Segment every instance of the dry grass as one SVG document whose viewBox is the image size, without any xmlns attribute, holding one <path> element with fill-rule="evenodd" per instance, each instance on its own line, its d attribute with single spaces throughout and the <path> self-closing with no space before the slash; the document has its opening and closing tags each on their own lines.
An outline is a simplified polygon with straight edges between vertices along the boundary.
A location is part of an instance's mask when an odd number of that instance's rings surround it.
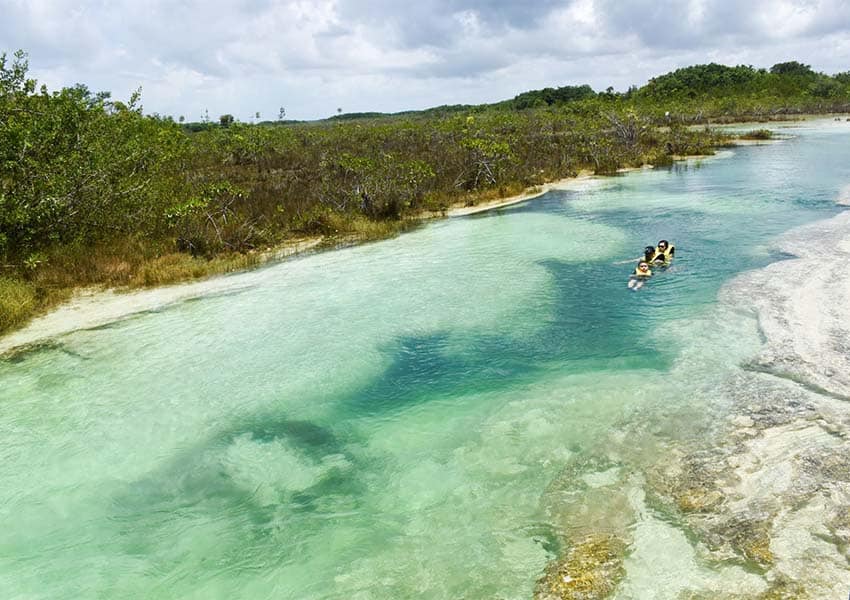
<svg viewBox="0 0 850 600">
<path fill-rule="evenodd" d="M 74 246 L 55 249 L 47 255 L 46 260 L 27 276 L 38 289 L 59 288 L 72 288 L 93 285 L 102 285 L 110 287 L 146 287 L 189 280 L 251 267 L 260 261 L 258 254 L 227 253 L 211 259 L 206 259 L 171 251 L 161 244 L 151 244 L 131 238 L 92 248 Z"/>
<path fill-rule="evenodd" d="M 162 252 L 162 247 L 131 239 L 126 239 L 112 244 L 89 248 L 72 246 L 54 250 L 45 254 L 44 260 L 35 268 L 0 278 L 0 334 L 22 326 L 32 318 L 53 308 L 69 298 L 75 289 L 95 285 L 117 288 L 141 288 L 180 282 L 249 268 L 261 262 L 261 254 L 226 254 L 209 260 L 175 252 Z"/>
<path fill-rule="evenodd" d="M 530 187 L 518 182 L 506 183 L 497 187 L 471 191 L 453 191 L 449 193 L 437 191 L 431 193 L 426 196 L 422 204 L 422 214 L 438 214 L 446 211 L 452 207 L 464 206 L 468 207 L 520 195 L 546 182 L 541 180 Z"/>
<path fill-rule="evenodd" d="M 410 228 L 412 224 L 409 220 L 404 219 L 396 220 L 371 220 L 365 217 L 353 217 L 330 212 L 323 216 L 324 232 L 331 237 L 342 238 L 352 241 L 372 241 L 392 237 Z"/>
<path fill-rule="evenodd" d="M 26 322 L 36 310 L 38 306 L 36 290 L 32 284 L 20 280 L 0 277 L 0 332 L 5 332 Z"/>
<path fill-rule="evenodd" d="M 769 140 L 773 138 L 773 132 L 768 129 L 756 129 L 745 133 L 740 136 L 740 139 L 747 140 Z"/>
<path fill-rule="evenodd" d="M 145 262 L 137 270 L 128 283 L 129 287 L 148 287 L 207 277 L 213 275 L 244 269 L 254 266 L 260 262 L 258 255 L 254 254 L 230 254 L 208 260 L 180 253 L 170 253 Z"/>
</svg>

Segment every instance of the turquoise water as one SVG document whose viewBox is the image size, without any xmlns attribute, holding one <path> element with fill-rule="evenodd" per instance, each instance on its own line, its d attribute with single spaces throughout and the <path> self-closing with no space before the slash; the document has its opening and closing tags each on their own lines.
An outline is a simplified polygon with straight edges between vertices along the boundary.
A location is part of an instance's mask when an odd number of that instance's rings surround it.
<svg viewBox="0 0 850 600">
<path fill-rule="evenodd" d="M 654 436 L 692 436 L 723 377 L 760 345 L 757 327 L 751 316 L 716 305 L 719 287 L 738 273 L 783 259 L 770 251 L 771 241 L 790 228 L 836 214 L 835 198 L 850 181 L 850 124 L 828 122 L 789 129 L 794 137 L 779 144 L 726 151 L 711 159 L 598 180 L 496 212 L 438 222 L 390 241 L 319 254 L 231 277 L 233 289 L 63 337 L 54 345 L 0 363 L 0 593 L 4 598 L 133 597 L 164 598 L 529 598 L 546 564 L 566 548 L 584 517 L 569 514 L 574 497 L 553 501 L 553 486 L 570 462 L 597 456 L 610 439 L 644 421 Z M 678 259 L 636 293 L 625 288 L 633 264 L 616 264 L 663 237 L 674 241 Z M 628 583 L 634 597 L 667 597 L 676 586 L 634 558 Z M 668 530 L 634 529 L 671 567 L 670 580 L 688 580 Z M 717 566 L 695 565 L 694 586 Z M 647 458 L 623 458 L 634 468 Z M 602 506 L 600 519 L 617 519 Z M 634 438 L 635 452 L 650 445 Z"/>
</svg>

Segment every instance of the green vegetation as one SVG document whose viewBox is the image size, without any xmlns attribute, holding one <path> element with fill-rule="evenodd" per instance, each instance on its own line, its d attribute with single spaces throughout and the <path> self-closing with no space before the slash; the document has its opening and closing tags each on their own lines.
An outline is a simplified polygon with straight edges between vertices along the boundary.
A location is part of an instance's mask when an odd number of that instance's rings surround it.
<svg viewBox="0 0 850 600">
<path fill-rule="evenodd" d="M 768 129 L 755 129 L 757 130 L 752 130 L 741 135 L 741 139 L 750 140 L 768 140 L 773 138 L 773 132 Z"/>
<path fill-rule="evenodd" d="M 653 103 L 682 118 L 698 122 L 713 119 L 720 121 L 761 120 L 796 114 L 809 113 L 850 112 L 850 90 L 847 73 L 830 76 L 815 72 L 807 65 L 793 61 L 775 65 L 768 70 L 745 66 L 730 67 L 713 63 L 684 68 L 653 79 L 644 87 L 634 92 L 636 102 L 650 111 Z"/>
<path fill-rule="evenodd" d="M 513 99 L 509 106 L 515 109 L 537 108 L 542 107 L 569 103 L 575 101 L 592 98 L 597 95 L 588 84 L 581 86 L 567 86 L 556 88 L 546 88 L 536 91 L 531 91 L 520 94 Z"/>
<path fill-rule="evenodd" d="M 419 216 L 502 197 L 585 170 L 610 174 L 622 167 L 669 164 L 676 155 L 707 154 L 724 140 L 718 132 L 689 126 L 713 121 L 764 120 L 798 112 L 847 111 L 850 107 L 850 74 L 828 77 L 794 61 L 765 69 L 703 65 L 677 70 L 624 93 L 595 92 L 586 84 L 526 92 L 498 104 L 473 106 L 457 105 L 392 115 L 374 113 L 340 114 L 321 122 L 287 122 L 282 108 L 278 120 L 250 125 L 236 121 L 230 113 L 198 123 L 175 123 L 172 118 L 144 115 L 136 93 L 125 103 L 79 86 L 51 92 L 28 77 L 26 54 L 0 57 L 0 268 L 3 314 L 0 331 L 8 330 L 81 285 L 145 286 L 208 275 L 256 264 L 265 250 L 294 239 L 320 235 L 340 241 L 384 238 L 410 226 Z"/>
</svg>

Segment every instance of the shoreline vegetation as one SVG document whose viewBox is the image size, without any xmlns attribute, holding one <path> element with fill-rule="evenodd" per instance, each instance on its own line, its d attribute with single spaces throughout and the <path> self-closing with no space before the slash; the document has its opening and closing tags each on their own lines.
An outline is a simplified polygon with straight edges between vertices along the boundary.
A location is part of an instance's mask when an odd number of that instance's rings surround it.
<svg viewBox="0 0 850 600">
<path fill-rule="evenodd" d="M 529 91 L 501 103 L 473 106 L 448 106 L 401 114 L 343 114 L 318 122 L 279 121 L 245 125 L 224 114 L 217 122 L 184 123 L 165 116 L 144 114 L 138 92 L 125 103 L 80 85 L 52 92 L 27 77 L 26 53 L 0 54 L 0 335 L 13 331 L 87 289 L 130 290 L 183 282 L 250 268 L 306 249 L 329 248 L 395 236 L 428 218 L 465 215 L 516 203 L 593 175 L 611 175 L 630 169 L 668 166 L 682 157 L 713 154 L 716 149 L 738 143 L 763 143 L 773 136 L 762 124 L 736 136 L 711 126 L 799 119 L 804 115 L 850 114 L 850 72 L 827 76 L 797 62 L 780 63 L 769 70 L 711 64 L 680 69 L 623 92 L 596 92 L 586 85 Z"/>
</svg>

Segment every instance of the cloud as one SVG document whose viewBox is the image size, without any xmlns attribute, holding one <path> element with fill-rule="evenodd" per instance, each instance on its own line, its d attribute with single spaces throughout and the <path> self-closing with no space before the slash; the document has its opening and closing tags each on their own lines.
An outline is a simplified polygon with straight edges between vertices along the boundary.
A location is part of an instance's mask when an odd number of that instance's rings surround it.
<svg viewBox="0 0 850 600">
<path fill-rule="evenodd" d="M 333 114 L 338 106 L 346 110 L 405 110 L 447 103 L 473 103 L 501 100 L 538 87 L 588 83 L 600 90 L 610 85 L 621 90 L 678 67 L 714 61 L 768 67 L 777 62 L 797 59 L 825 72 L 847 71 L 850 59 L 850 3 L 845 0 L 756 0 L 746 3 L 729 0 L 539 0 L 531 4 L 504 0 L 423 0 L 405 5 L 389 0 L 151 0 L 145 3 L 128 0 L 0 0 L 0 38 L 7 53 L 21 47 L 29 52 L 32 73 L 53 88 L 83 82 L 95 90 L 110 90 L 120 99 L 141 85 L 146 110 L 196 119 L 207 109 L 214 118 L 227 111 L 246 121 L 257 111 L 271 118 L 283 105 L 292 118 L 316 118 Z"/>
<path fill-rule="evenodd" d="M 392 0 L 342 0 L 338 6 L 340 16 L 343 20 L 362 22 L 370 28 L 389 25 L 393 33 L 392 42 L 405 47 L 433 46 L 444 47 L 470 35 L 497 35 L 511 29 L 532 31 L 554 10 L 563 5 L 563 0 L 539 0 L 531 4 L 497 0 L 423 0 L 412 3 L 399 3 Z"/>
</svg>

